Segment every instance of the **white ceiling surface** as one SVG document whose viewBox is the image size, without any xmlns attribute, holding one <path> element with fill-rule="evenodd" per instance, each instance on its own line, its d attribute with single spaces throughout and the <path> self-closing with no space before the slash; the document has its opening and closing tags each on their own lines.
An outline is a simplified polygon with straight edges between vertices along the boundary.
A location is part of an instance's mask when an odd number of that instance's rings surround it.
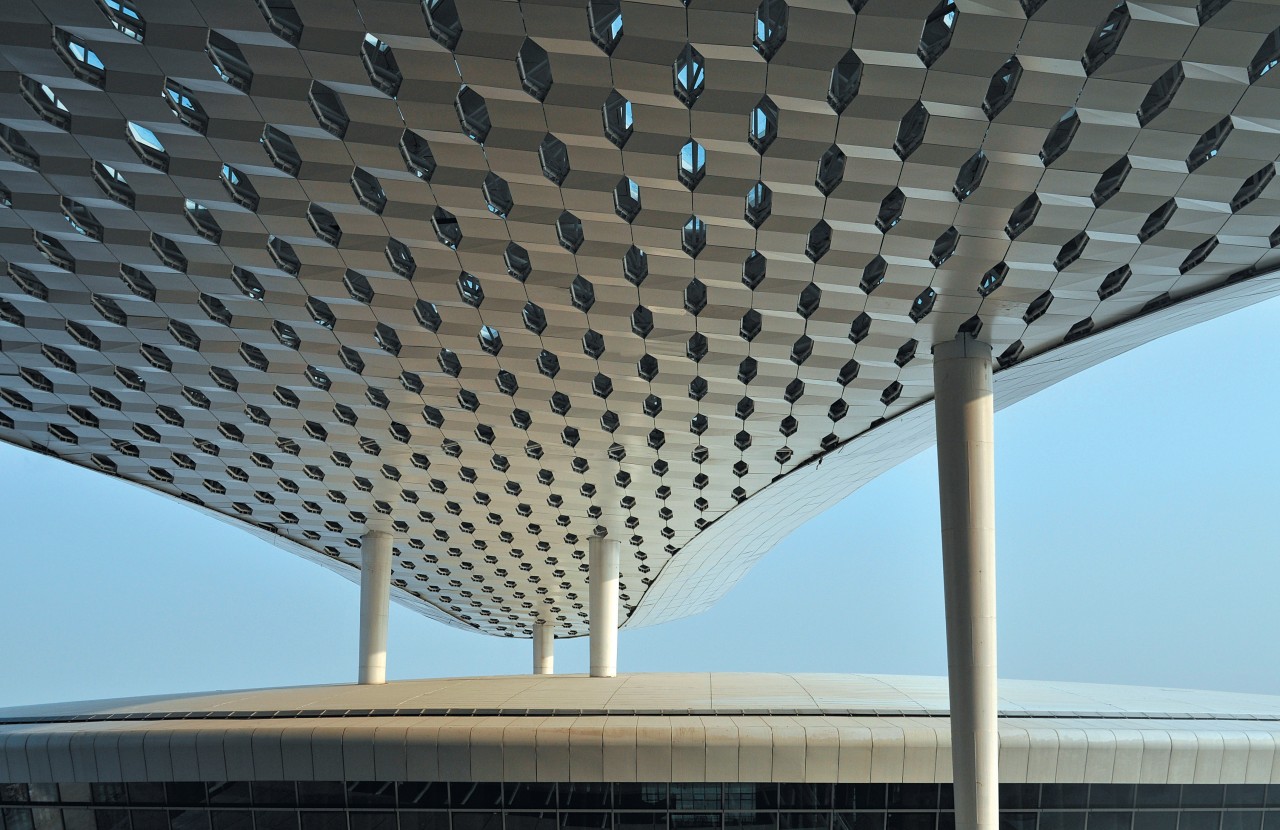
<svg viewBox="0 0 1280 830">
<path fill-rule="evenodd" d="M 623 39 L 608 53 L 593 44 L 583 3 L 456 1 L 461 32 L 454 42 L 411 1 L 137 0 L 144 42 L 127 39 L 93 0 L 7 0 L 0 40 L 0 182 L 12 206 L 0 210 L 0 437 L 184 500 L 356 580 L 361 534 L 378 522 L 395 530 L 394 599 L 448 624 L 499 636 L 527 636 L 538 619 L 570 637 L 586 633 L 586 539 L 602 529 L 623 540 L 621 624 L 648 625 L 705 610 L 791 529 L 932 442 L 930 346 L 977 322 L 1003 361 L 995 383 L 1000 407 L 1142 342 L 1278 293 L 1280 183 L 1269 178 L 1280 155 L 1280 72 L 1258 72 L 1279 45 L 1280 6 L 1234 0 L 1201 22 L 1193 0 L 1154 4 L 1105 0 L 958 0 L 953 18 L 934 0 L 760 4 L 622 0 Z M 373 83 L 361 56 L 366 32 L 394 55 L 404 80 L 394 98 Z M 705 56 L 706 88 L 692 105 L 676 98 L 672 63 L 689 45 Z M 77 77 L 50 44 L 79 37 L 107 66 L 101 88 Z M 483 144 L 465 136 L 454 103 L 463 87 L 483 97 L 493 127 Z M 204 49 L 213 36 L 254 71 L 247 91 L 218 79 Z M 827 103 L 832 74 L 853 52 L 865 69 L 857 95 L 838 113 Z M 554 82 L 544 101 L 523 89 L 515 55 L 544 49 Z M 178 119 L 158 93 L 177 82 L 209 117 L 204 131 Z M 680 146 L 693 139 L 707 148 L 707 176 L 691 189 L 676 173 Z M 620 94 L 634 104 L 634 133 L 607 137 L 601 112 Z M 565 144 L 573 170 L 556 182 L 537 154 L 548 132 Z M 1074 137 L 1046 166 L 1038 154 L 1070 111 L 1080 116 Z M 982 183 L 961 201 L 951 186 L 979 150 L 988 163 Z M 835 145 L 848 159 L 840 184 L 816 187 L 817 164 Z M 129 122 L 151 130 L 166 149 L 163 164 L 125 139 Z M 400 149 L 408 129 L 432 149 L 437 168 L 428 175 Z M 777 105 L 776 138 L 748 140 L 755 107 Z M 787 35 L 776 51 L 752 47 L 758 12 Z M 1123 18 L 1112 54 L 1085 70 L 1107 20 Z M 985 114 L 1014 54 L 1022 72 L 1011 99 Z M 643 196 L 639 215 L 615 210 L 615 188 L 627 176 Z M 774 193 L 768 219 L 743 213 L 758 181 Z M 104 189 L 94 161 L 121 172 L 137 199 Z M 257 188 L 253 208 L 222 179 L 224 163 Z M 946 18 L 955 28 L 928 62 L 917 54 Z M 899 222 L 876 227 L 897 185 L 906 199 Z M 1020 232 L 1005 228 L 1034 193 L 1041 209 Z M 753 285 L 743 269 L 754 251 L 768 258 L 767 278 Z M 391 244 L 415 258 L 411 279 L 384 253 Z M 705 249 L 682 232 L 692 214 L 707 225 Z M 512 205 L 495 208 L 492 176 L 509 184 Z M 533 270 L 518 276 L 503 254 L 526 252 Z M 1189 161 L 1211 135 L 1226 135 L 1202 164 Z M 280 135 L 295 143 L 299 164 L 281 163 Z M 1005 264 L 1004 282 L 984 295 L 978 285 Z M 887 266 L 882 283 L 861 282 L 877 260 Z M 647 277 L 623 264 L 643 247 Z M 279 21 L 296 11 L 297 32 L 286 41 Z M 555 229 L 577 217 L 581 244 Z M 1102 287 L 1127 268 L 1133 273 L 1116 293 Z M 371 180 L 386 204 L 370 207 Z"/>
</svg>

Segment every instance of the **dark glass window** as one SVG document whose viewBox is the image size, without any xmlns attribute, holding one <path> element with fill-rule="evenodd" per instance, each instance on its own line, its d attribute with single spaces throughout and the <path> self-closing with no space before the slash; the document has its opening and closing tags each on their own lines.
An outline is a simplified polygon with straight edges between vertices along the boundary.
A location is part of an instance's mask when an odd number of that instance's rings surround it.
<svg viewBox="0 0 1280 830">
<path fill-rule="evenodd" d="M 246 782 L 220 782 L 208 784 L 208 797 L 211 805 L 237 805 L 250 803 L 251 793 L 250 784 Z M 292 793 L 294 784 L 288 781 L 285 785 Z"/>
<path fill-rule="evenodd" d="M 1184 812 L 1180 815 L 1179 830 L 1219 830 L 1222 813 L 1208 810 L 1203 811 L 1193 810 Z M 1095 830 L 1091 817 L 1089 830 Z"/>
<path fill-rule="evenodd" d="M 385 94 L 393 98 L 397 95 L 403 79 L 398 63 L 388 44 L 371 34 L 366 34 L 361 46 L 361 59 L 372 84 Z"/>
<path fill-rule="evenodd" d="M 486 809 L 500 806 L 502 802 L 502 784 L 481 782 L 479 783 L 453 783 L 450 788 L 453 807 L 457 809 Z"/>
<path fill-rule="evenodd" d="M 858 93 L 863 73 L 863 63 L 854 51 L 849 50 L 833 70 L 832 70 L 827 97 L 828 104 L 837 114 L 841 114 L 853 100 Z"/>
<path fill-rule="evenodd" d="M 544 137 L 539 147 L 539 160 L 542 171 L 545 177 L 556 185 L 562 185 L 570 171 L 570 167 L 567 147 L 560 139 L 548 132 Z"/>
<path fill-rule="evenodd" d="M 649 813 L 617 813 L 614 817 L 614 830 L 667 830 L 667 816 L 665 812 L 651 812 Z"/>
<path fill-rule="evenodd" d="M 780 808 L 786 810 L 825 810 L 832 808 L 832 789 L 830 784 L 814 784 L 784 783 L 780 786 Z"/>
<path fill-rule="evenodd" d="M 102 88 L 105 84 L 106 70 L 105 65 L 95 51 L 90 48 L 82 39 L 60 28 L 55 28 L 53 42 L 55 51 L 76 77 L 81 80 Z"/>
<path fill-rule="evenodd" d="M 1106 809 L 1131 808 L 1134 803 L 1134 785 L 1118 784 L 1093 784 L 1090 789 L 1088 802 L 1091 809 Z"/>
<path fill-rule="evenodd" d="M 953 193 L 959 201 L 964 201 L 979 187 L 989 164 L 988 158 L 982 150 L 978 150 L 961 166 L 952 189 Z"/>
<path fill-rule="evenodd" d="M 503 830 L 503 818 L 501 812 L 488 811 L 486 812 L 453 812 L 452 817 L 452 830 Z"/>
<path fill-rule="evenodd" d="M 669 818 L 671 830 L 717 830 L 720 826 L 720 815 L 704 813 L 672 813 Z"/>
<path fill-rule="evenodd" d="M 288 810 L 255 810 L 253 814 L 254 830 L 299 830 L 299 815 L 296 811 Z"/>
<path fill-rule="evenodd" d="M 326 812 L 304 811 L 300 813 L 301 830 L 347 830 L 346 814 L 342 812 Z"/>
<path fill-rule="evenodd" d="M 451 51 L 456 49 L 463 29 L 455 4 L 452 0 L 426 0 L 422 4 L 424 17 L 428 25 L 431 37 L 447 49 Z"/>
<path fill-rule="evenodd" d="M 722 801 L 721 785 L 717 783 L 672 783 L 671 788 L 671 810 L 676 811 L 720 810 Z"/>
<path fill-rule="evenodd" d="M 673 84 L 676 97 L 688 107 L 692 108 L 705 89 L 705 62 L 702 55 L 690 44 L 686 44 L 673 63 Z"/>
<path fill-rule="evenodd" d="M 610 830 L 612 822 L 612 816 L 605 812 L 561 812 L 559 826 L 565 830 Z M 718 820 L 718 816 L 714 817 Z"/>
<path fill-rule="evenodd" d="M 923 809 L 936 810 L 938 806 L 938 786 L 934 784 L 889 784 L 887 790 L 887 805 L 890 810 L 899 809 Z"/>
<path fill-rule="evenodd" d="M 776 809 L 778 805 L 778 784 L 729 783 L 725 785 L 725 809 L 739 811 L 755 811 L 765 809 Z"/>
<path fill-rule="evenodd" d="M 1088 813 L 1087 826 L 1088 830 L 1130 830 L 1133 816 L 1132 812 L 1109 812 L 1091 811 Z"/>
<path fill-rule="evenodd" d="M 1177 62 L 1155 81 L 1142 102 L 1137 112 L 1138 119 L 1141 126 L 1145 126 L 1156 117 L 1168 108 L 1185 78 L 1185 74 L 1181 62 Z"/>
<path fill-rule="evenodd" d="M 304 807 L 340 807 L 345 805 L 345 788 L 342 782 L 308 781 L 298 781 L 297 786 L 298 803 Z"/>
<path fill-rule="evenodd" d="M 442 811 L 428 811 L 404 810 L 399 813 L 400 830 L 450 830 L 448 812 Z"/>
<path fill-rule="evenodd" d="M 1177 825 L 1178 813 L 1174 811 L 1137 811 L 1135 815 L 1133 830 L 1176 830 Z"/>
<path fill-rule="evenodd" d="M 1126 2 L 1121 2 L 1113 8 L 1106 18 L 1096 29 L 1081 60 L 1087 75 L 1091 75 L 1115 54 L 1130 22 L 1130 13 Z"/>
<path fill-rule="evenodd" d="M 937 812 L 888 812 L 886 816 L 886 830 L 935 830 Z M 892 404 L 901 394 L 901 383 L 896 381 L 891 386 L 887 387 L 881 399 L 886 406 Z"/>
<path fill-rule="evenodd" d="M 930 115 L 922 101 L 916 101 L 903 117 L 900 123 L 894 145 L 894 149 L 901 159 L 906 160 L 922 144 L 929 121 Z"/>
<path fill-rule="evenodd" d="M 574 782 L 559 784 L 559 804 L 562 809 L 578 809 L 599 810 L 608 809 L 611 801 L 611 785 L 607 783 Z M 601 354 L 603 351 L 603 341 L 601 340 Z"/>
<path fill-rule="evenodd" d="M 1086 807 L 1088 795 L 1088 785 L 1082 784 L 1042 784 L 1041 803 L 1041 809 L 1082 809 Z"/>
<path fill-rule="evenodd" d="M 835 808 L 839 810 L 883 810 L 886 806 L 886 784 L 836 784 L 834 788 Z M 864 314 L 859 317 L 866 317 L 866 324 L 869 329 L 870 318 Z"/>
<path fill-rule="evenodd" d="M 780 830 L 828 830 L 831 826 L 831 814 L 827 812 L 780 812 L 778 818 Z"/>
<path fill-rule="evenodd" d="M 613 788 L 614 808 L 622 810 L 666 810 L 668 806 L 668 787 L 666 783 L 614 783 Z"/>
<path fill-rule="evenodd" d="M 130 820 L 133 830 L 169 830 L 168 814 L 163 810 L 129 810 Z"/>
<path fill-rule="evenodd" d="M 530 95 L 540 102 L 544 101 L 553 84 L 553 78 L 548 54 L 545 49 L 527 36 L 516 56 L 517 71 L 524 89 Z"/>
<path fill-rule="evenodd" d="M 309 91 L 308 102 L 320 126 L 328 132 L 339 138 L 344 138 L 350 123 L 350 119 L 337 92 L 326 85 L 313 80 Z"/>
<path fill-rule="evenodd" d="M 226 83 L 243 92 L 249 92 L 251 87 L 254 74 L 238 45 L 225 36 L 211 29 L 207 38 L 206 51 L 217 75 Z"/>
<path fill-rule="evenodd" d="M 1181 790 L 1180 785 L 1172 784 L 1151 784 L 1137 787 L 1135 803 L 1138 808 L 1151 807 L 1158 807 L 1175 808 L 1179 805 Z"/>
<path fill-rule="evenodd" d="M 1012 101 L 1023 72 L 1021 65 L 1015 55 L 1009 58 L 992 77 L 982 105 L 983 110 L 989 120 L 994 120 Z"/>
<path fill-rule="evenodd" d="M 359 811 L 353 810 L 348 814 L 349 830 L 398 830 L 397 817 L 394 811 Z M 254 830 L 263 830 L 259 827 Z"/>
<path fill-rule="evenodd" d="M 246 810 L 212 810 L 210 813 L 213 830 L 253 830 L 253 814 Z M 99 825 L 98 830 L 108 830 Z"/>
<path fill-rule="evenodd" d="M 511 812 L 506 814 L 506 830 L 556 830 L 557 824 L 556 812 Z"/>
<path fill-rule="evenodd" d="M 346 784 L 347 792 L 347 802 L 350 807 L 393 807 L 396 802 L 395 784 L 388 782 L 378 782 L 350 782 Z"/>
<path fill-rule="evenodd" d="M 90 794 L 92 802 L 96 804 L 124 804 L 128 802 L 125 784 L 103 783 L 101 784 L 92 784 Z"/>
<path fill-rule="evenodd" d="M 506 783 L 505 788 L 506 806 L 515 809 L 525 810 L 554 809 L 556 805 L 557 792 L 556 783 Z"/>
<path fill-rule="evenodd" d="M 1227 810 L 1222 815 L 1221 830 L 1260 830 L 1263 816 L 1262 811 L 1242 810 Z"/>
<path fill-rule="evenodd" d="M 620 148 L 624 147 L 634 131 L 634 119 L 632 103 L 614 89 L 610 93 L 602 107 L 602 115 L 605 135 L 613 143 Z"/>
<path fill-rule="evenodd" d="M 1268 34 L 1248 67 L 1248 75 L 1250 83 L 1253 83 L 1273 69 L 1280 63 L 1280 27 Z"/>
<path fill-rule="evenodd" d="M 592 41 L 607 55 L 611 55 L 623 36 L 623 21 L 620 0 L 587 0 L 588 22 Z"/>
<path fill-rule="evenodd" d="M 1042 163 L 1047 167 L 1051 165 L 1068 149 L 1080 126 L 1080 121 L 1076 108 L 1071 108 L 1064 113 L 1050 130 L 1039 154 Z"/>
<path fill-rule="evenodd" d="M 774 830 L 777 826 L 777 818 L 775 813 L 751 812 L 725 812 L 724 817 L 724 830 Z"/>
<path fill-rule="evenodd" d="M 492 125 L 484 98 L 468 86 L 463 85 L 459 91 L 455 100 L 455 110 L 465 134 L 474 141 L 483 144 L 491 129 Z"/>
<path fill-rule="evenodd" d="M 956 3 L 952 0 L 942 0 L 929 15 L 922 30 L 917 53 L 926 67 L 930 67 L 945 51 L 951 42 L 958 15 Z"/>
<path fill-rule="evenodd" d="M 884 830 L 885 822 L 885 814 L 881 812 L 837 813 L 833 817 L 833 830 Z"/>
</svg>

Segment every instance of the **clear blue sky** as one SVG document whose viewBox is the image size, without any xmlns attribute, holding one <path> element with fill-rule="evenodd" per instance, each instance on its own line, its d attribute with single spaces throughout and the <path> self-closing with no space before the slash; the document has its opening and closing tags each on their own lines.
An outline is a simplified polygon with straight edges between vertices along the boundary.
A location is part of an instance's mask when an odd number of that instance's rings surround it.
<svg viewBox="0 0 1280 830">
<path fill-rule="evenodd" d="M 1274 439 L 1280 399 L 1280 350 L 1274 346 L 1280 303 L 1272 301 L 1162 339 L 1066 381 L 997 415 L 1000 676 L 1120 683 L 1280 693 L 1280 662 L 1273 654 L 1280 623 L 1280 531 L 1273 511 L 1280 484 L 1280 448 Z M 355 676 L 357 589 L 354 584 L 175 502 L 80 468 L 0 444 L 0 706 L 67 699 L 349 681 Z M 712 611 L 686 620 L 620 635 L 620 671 L 717 670 L 943 674 L 945 665 L 935 464 L 932 449 L 890 472 L 789 537 Z M 389 662 L 390 678 L 529 672 L 530 642 L 499 640 L 448 628 L 393 605 Z M 559 672 L 586 670 L 586 640 L 557 642 Z"/>
</svg>

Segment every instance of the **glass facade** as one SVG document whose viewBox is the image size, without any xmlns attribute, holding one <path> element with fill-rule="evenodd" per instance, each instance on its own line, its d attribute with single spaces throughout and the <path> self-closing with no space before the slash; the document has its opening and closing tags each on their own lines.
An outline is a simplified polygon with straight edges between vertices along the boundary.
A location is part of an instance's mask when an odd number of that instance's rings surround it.
<svg viewBox="0 0 1280 830">
<path fill-rule="evenodd" d="M 950 784 L 557 783 L 333 782 L 259 782 L 52 784 L 0 784 L 0 830 L 951 830 L 954 826 Z M 1001 786 L 1002 830 L 1280 830 L 1280 785 L 1187 785 L 1031 784 Z"/>
</svg>

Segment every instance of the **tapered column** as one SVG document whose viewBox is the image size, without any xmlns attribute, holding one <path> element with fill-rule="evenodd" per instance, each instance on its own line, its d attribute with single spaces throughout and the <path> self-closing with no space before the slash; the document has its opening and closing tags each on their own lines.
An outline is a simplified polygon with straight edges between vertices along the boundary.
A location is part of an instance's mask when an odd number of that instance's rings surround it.
<svg viewBox="0 0 1280 830">
<path fill-rule="evenodd" d="M 540 620 L 533 628 L 533 675 L 554 675 L 554 626 Z"/>
<path fill-rule="evenodd" d="M 589 563 L 590 585 L 589 609 L 590 617 L 590 677 L 614 677 L 617 673 L 617 630 L 620 554 L 620 542 L 606 537 L 592 536 L 589 541 Z"/>
<path fill-rule="evenodd" d="M 382 684 L 386 682 L 386 659 L 392 550 L 392 536 L 386 532 L 370 530 L 362 539 L 361 552 L 359 658 L 359 684 Z"/>
<path fill-rule="evenodd" d="M 997 711 L 994 451 L 991 346 L 964 335 L 934 347 L 935 407 L 949 676 L 950 713 L 956 830 L 999 830 Z"/>
</svg>

